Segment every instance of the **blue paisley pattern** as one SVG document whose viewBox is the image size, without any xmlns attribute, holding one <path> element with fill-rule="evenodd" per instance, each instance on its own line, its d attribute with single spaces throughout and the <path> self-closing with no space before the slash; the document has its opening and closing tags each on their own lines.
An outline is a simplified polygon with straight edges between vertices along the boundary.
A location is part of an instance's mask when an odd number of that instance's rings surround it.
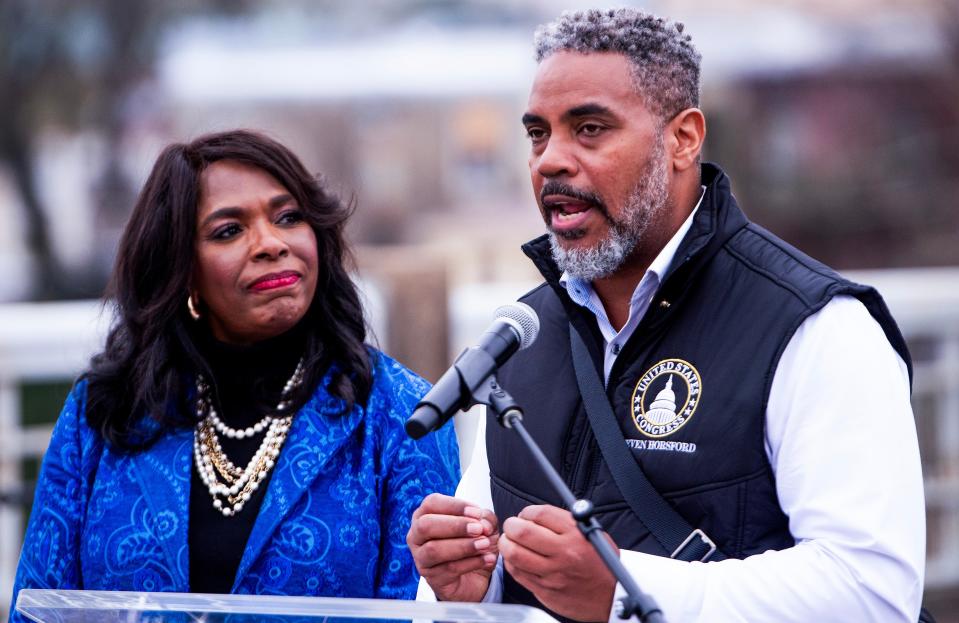
<svg viewBox="0 0 959 623">
<path fill-rule="evenodd" d="M 428 389 L 428 383 L 382 353 L 371 351 L 375 377 L 368 405 L 341 416 L 342 402 L 326 390 L 329 374 L 294 419 L 242 557 L 232 591 L 241 594 L 302 595 L 412 599 L 415 595 L 418 576 L 405 541 L 412 513 L 426 495 L 433 492 L 452 494 L 459 476 L 458 452 L 451 424 L 417 442 L 408 438 L 403 429 L 405 419 Z M 192 430 L 172 430 L 146 451 L 134 454 L 113 451 L 87 424 L 84 413 L 86 382 L 80 381 L 68 397 L 45 456 L 16 577 L 13 599 L 21 588 L 45 588 L 189 592 L 188 507 L 192 459 Z M 11 623 L 26 621 L 11 609 Z"/>
</svg>

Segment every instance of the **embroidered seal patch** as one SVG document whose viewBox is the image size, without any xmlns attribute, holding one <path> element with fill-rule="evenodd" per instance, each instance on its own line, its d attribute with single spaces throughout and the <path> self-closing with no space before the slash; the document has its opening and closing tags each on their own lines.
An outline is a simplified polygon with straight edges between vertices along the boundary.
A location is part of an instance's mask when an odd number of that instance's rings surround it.
<svg viewBox="0 0 959 623">
<path fill-rule="evenodd" d="M 634 423 L 639 431 L 644 435 L 655 438 L 665 437 L 675 432 L 689 421 L 695 412 L 701 399 L 702 387 L 701 378 L 698 371 L 690 363 L 680 359 L 667 359 L 657 363 L 640 377 L 632 396 L 632 414 Z"/>
</svg>

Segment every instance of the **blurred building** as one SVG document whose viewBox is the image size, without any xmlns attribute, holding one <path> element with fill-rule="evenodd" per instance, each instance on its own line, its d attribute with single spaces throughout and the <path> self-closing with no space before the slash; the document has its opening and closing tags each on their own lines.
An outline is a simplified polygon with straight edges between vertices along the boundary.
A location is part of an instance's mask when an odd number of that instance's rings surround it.
<svg viewBox="0 0 959 623">
<path fill-rule="evenodd" d="M 330 2 L 271 2 L 231 13 L 192 12 L 158 25 L 155 64 L 122 95 L 111 135 L 94 126 L 72 131 L 52 119 L 35 139 L 37 185 L 47 218 L 51 247 L 66 270 L 83 265 L 102 282 L 111 264 L 117 236 L 152 159 L 164 144 L 212 130 L 239 126 L 263 129 L 291 145 L 312 167 L 358 204 L 351 231 L 356 242 L 373 245 L 412 244 L 453 248 L 445 267 L 453 280 L 494 280 L 530 274 L 516 245 L 541 230 L 526 179 L 524 159 L 528 149 L 519 120 L 534 67 L 530 42 L 534 25 L 555 16 L 558 4 L 550 1 L 390 2 Z M 710 122 L 706 156 L 722 163 L 733 176 L 734 188 L 751 217 L 839 268 L 958 264 L 957 213 L 950 204 L 959 140 L 956 112 L 959 37 L 956 16 L 934 0 L 850 0 L 839 2 L 730 0 L 706 7 L 688 0 L 658 0 L 647 8 L 683 21 L 703 54 L 703 107 Z M 12 277 L 0 286 L 0 300 L 31 296 L 31 266 L 15 189 L 0 171 L 0 203 L 11 217 L 0 261 Z M 97 34 L 78 29 L 76 48 Z"/>
</svg>

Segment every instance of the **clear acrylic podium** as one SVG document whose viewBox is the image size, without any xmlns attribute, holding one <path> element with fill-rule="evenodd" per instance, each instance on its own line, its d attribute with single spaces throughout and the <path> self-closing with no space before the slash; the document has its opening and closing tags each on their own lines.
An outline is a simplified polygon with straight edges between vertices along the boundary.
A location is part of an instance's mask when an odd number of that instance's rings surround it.
<svg viewBox="0 0 959 623">
<path fill-rule="evenodd" d="M 556 623 L 554 619 L 541 610 L 524 606 L 496 604 L 477 604 L 446 602 L 436 603 L 369 599 L 200 594 L 22 589 L 18 596 L 16 606 L 18 611 L 30 620 L 40 623 L 251 623 L 265 621 L 272 623 L 337 623 L 379 621 L 442 621 L 470 623 Z"/>
</svg>

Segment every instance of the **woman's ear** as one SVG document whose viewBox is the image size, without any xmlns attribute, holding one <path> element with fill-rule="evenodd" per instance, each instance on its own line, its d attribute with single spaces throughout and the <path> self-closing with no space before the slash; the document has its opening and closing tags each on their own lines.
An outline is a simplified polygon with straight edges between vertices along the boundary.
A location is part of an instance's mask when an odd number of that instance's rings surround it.
<svg viewBox="0 0 959 623">
<path fill-rule="evenodd" d="M 683 171 L 698 164 L 706 132 L 705 118 L 701 110 L 697 108 L 688 108 L 676 115 L 669 123 L 666 128 L 667 138 L 673 139 L 667 143 L 672 149 L 671 155 L 674 171 Z"/>
</svg>

